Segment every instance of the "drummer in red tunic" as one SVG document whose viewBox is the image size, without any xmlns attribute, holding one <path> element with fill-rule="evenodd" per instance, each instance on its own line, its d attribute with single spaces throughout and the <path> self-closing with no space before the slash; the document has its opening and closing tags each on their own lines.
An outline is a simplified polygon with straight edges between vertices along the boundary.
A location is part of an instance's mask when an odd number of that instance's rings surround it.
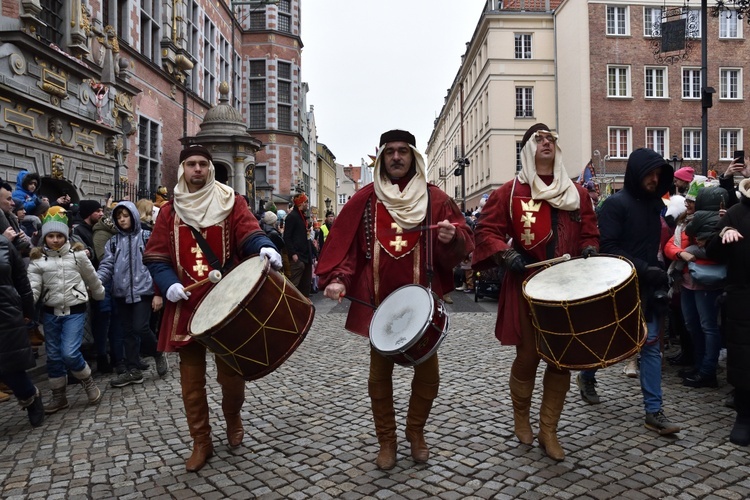
<svg viewBox="0 0 750 500">
<path fill-rule="evenodd" d="M 451 199 L 436 186 L 427 183 L 424 159 L 417 149 L 414 135 L 403 130 L 392 130 L 382 135 L 374 170 L 374 182 L 360 189 L 344 206 L 330 232 L 318 264 L 317 271 L 326 296 L 339 302 L 345 294 L 374 306 L 370 307 L 356 302 L 352 303 L 346 322 L 346 329 L 364 336 L 369 336 L 369 326 L 376 307 L 400 286 L 416 284 L 430 286 L 439 298 L 454 288 L 452 270 L 473 248 L 473 239 L 462 212 Z M 388 470 L 396 465 L 397 442 L 392 380 L 394 361 L 371 348 L 368 387 L 380 450 L 376 460 L 378 468 Z M 423 430 L 438 391 L 439 381 L 438 357 L 436 353 L 415 367 L 406 423 L 406 436 L 411 445 L 411 456 L 417 462 L 426 462 L 430 455 L 424 439 Z M 407 230 L 435 223 L 437 228 L 407 232 Z M 428 255 L 427 241 L 431 242 L 432 255 Z M 429 273 L 429 261 L 434 269 Z"/>
<path fill-rule="evenodd" d="M 193 441 L 193 453 L 186 462 L 187 471 L 198 471 L 213 454 L 206 388 L 206 350 L 203 345 L 192 340 L 187 329 L 191 315 L 211 287 L 207 283 L 188 292 L 183 288 L 204 280 L 213 269 L 226 272 L 243 258 L 256 254 L 267 257 L 274 268 L 281 269 L 282 261 L 280 255 L 250 212 L 244 200 L 229 187 L 215 181 L 215 170 L 210 152 L 204 146 L 194 145 L 181 151 L 177 185 L 174 190 L 174 199 L 162 206 L 143 258 L 160 290 L 166 290 L 166 304 L 159 334 L 158 350 L 163 352 L 174 351 L 179 352 L 182 396 L 191 437 Z M 245 399 L 245 380 L 217 356 L 217 379 L 222 388 L 222 408 L 227 425 L 228 443 L 232 448 L 241 445 L 244 434 L 240 413 Z M 214 255 L 209 255 L 197 240 L 193 229 L 201 235 Z"/>
<path fill-rule="evenodd" d="M 565 255 L 590 257 L 598 252 L 598 236 L 597 221 L 586 190 L 571 181 L 563 165 L 562 154 L 556 135 L 546 125 L 539 123 L 529 128 L 522 139 L 522 169 L 514 180 L 504 184 L 490 195 L 475 230 L 476 248 L 473 255 L 473 268 L 480 271 L 498 265 L 506 267 L 499 300 L 495 334 L 503 345 L 516 345 L 516 357 L 511 368 L 510 387 L 514 410 L 515 434 L 523 444 L 532 444 L 534 436 L 529 421 L 530 405 L 540 358 L 537 351 L 528 305 L 522 297 L 521 288 L 524 280 L 530 273 L 524 265 Z M 538 439 L 548 456 L 559 461 L 564 460 L 564 452 L 557 439 L 557 427 L 570 381 L 570 372 L 548 365 L 544 375 Z"/>
</svg>

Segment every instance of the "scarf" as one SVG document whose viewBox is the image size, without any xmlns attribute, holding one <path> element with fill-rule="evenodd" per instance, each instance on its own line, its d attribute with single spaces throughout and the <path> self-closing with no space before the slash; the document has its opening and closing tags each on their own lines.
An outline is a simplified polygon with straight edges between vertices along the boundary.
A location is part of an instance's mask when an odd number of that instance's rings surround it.
<svg viewBox="0 0 750 500">
<path fill-rule="evenodd" d="M 209 162 L 209 168 L 205 185 L 196 192 L 190 193 L 184 175 L 183 162 L 178 169 L 178 181 L 174 191 L 174 200 L 173 205 L 176 212 L 182 221 L 198 230 L 215 225 L 227 218 L 233 209 L 235 198 L 234 190 L 227 186 L 215 181 L 215 168 L 212 162 Z"/>
<path fill-rule="evenodd" d="M 385 148 L 381 148 L 375 161 L 374 174 L 374 189 L 378 200 L 382 202 L 395 222 L 403 229 L 410 229 L 419 225 L 426 217 L 428 205 L 428 193 L 424 159 L 419 151 L 415 147 L 410 146 L 415 159 L 416 173 L 402 190 L 398 184 L 393 184 L 387 177 L 384 179 L 381 175 L 381 170 L 384 170 L 382 154 Z"/>
<path fill-rule="evenodd" d="M 530 185 L 532 200 L 544 200 L 557 209 L 572 211 L 580 209 L 580 196 L 574 184 L 567 174 L 562 161 L 562 152 L 558 142 L 554 143 L 556 150 L 553 171 L 554 179 L 550 185 L 546 185 L 536 173 L 535 158 L 537 147 L 536 141 L 532 139 L 527 141 L 521 152 L 522 169 L 518 175 L 519 181 Z"/>
</svg>

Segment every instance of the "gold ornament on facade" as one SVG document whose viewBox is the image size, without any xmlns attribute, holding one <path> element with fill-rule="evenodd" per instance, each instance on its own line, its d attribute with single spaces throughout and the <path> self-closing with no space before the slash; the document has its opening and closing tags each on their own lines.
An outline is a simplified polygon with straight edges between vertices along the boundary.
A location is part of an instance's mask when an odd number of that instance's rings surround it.
<svg viewBox="0 0 750 500">
<path fill-rule="evenodd" d="M 82 31 L 89 37 L 92 33 L 92 25 L 91 21 L 90 14 L 84 2 L 81 2 L 81 12 L 80 21 L 79 25 Z"/>
<path fill-rule="evenodd" d="M 53 153 L 51 156 L 51 177 L 57 180 L 64 180 L 64 159 L 62 155 Z"/>
<path fill-rule="evenodd" d="M 115 96 L 114 101 L 116 106 L 130 112 L 134 111 L 133 110 L 133 97 L 124 93 L 119 93 Z"/>
</svg>

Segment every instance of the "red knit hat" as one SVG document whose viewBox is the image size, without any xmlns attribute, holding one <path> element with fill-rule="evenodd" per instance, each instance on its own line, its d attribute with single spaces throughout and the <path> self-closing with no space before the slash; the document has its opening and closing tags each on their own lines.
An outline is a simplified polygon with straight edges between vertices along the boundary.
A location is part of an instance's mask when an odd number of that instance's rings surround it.
<svg viewBox="0 0 750 500">
<path fill-rule="evenodd" d="M 308 198 L 305 193 L 301 193 L 297 195 L 293 198 L 293 199 L 295 206 L 298 207 L 302 205 L 304 203 L 308 201 Z"/>
</svg>

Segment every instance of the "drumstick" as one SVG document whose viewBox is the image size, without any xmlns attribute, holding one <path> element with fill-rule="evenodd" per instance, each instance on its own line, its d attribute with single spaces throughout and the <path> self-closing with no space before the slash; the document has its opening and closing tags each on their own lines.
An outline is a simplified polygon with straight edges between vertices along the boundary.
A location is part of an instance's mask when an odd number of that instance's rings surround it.
<svg viewBox="0 0 750 500">
<path fill-rule="evenodd" d="M 222 279 L 222 275 L 220 271 L 216 270 L 211 270 L 207 278 L 192 284 L 183 289 L 187 292 L 192 290 L 209 282 L 214 283 L 218 283 Z"/>
<path fill-rule="evenodd" d="M 345 298 L 353 302 L 375 309 L 377 309 L 374 305 L 356 298 L 341 294 L 340 297 Z"/>
<path fill-rule="evenodd" d="M 403 230 L 402 233 L 409 233 L 413 232 L 431 230 L 437 229 L 440 227 L 437 223 L 432 225 L 419 226 L 412 228 Z M 450 223 L 454 226 L 458 226 L 459 224 L 458 222 L 457 222 Z"/>
<path fill-rule="evenodd" d="M 529 269 L 547 265 L 550 265 L 570 260 L 571 258 L 570 254 L 566 253 L 559 257 L 554 258 L 534 263 L 528 264 L 524 268 Z"/>
</svg>

